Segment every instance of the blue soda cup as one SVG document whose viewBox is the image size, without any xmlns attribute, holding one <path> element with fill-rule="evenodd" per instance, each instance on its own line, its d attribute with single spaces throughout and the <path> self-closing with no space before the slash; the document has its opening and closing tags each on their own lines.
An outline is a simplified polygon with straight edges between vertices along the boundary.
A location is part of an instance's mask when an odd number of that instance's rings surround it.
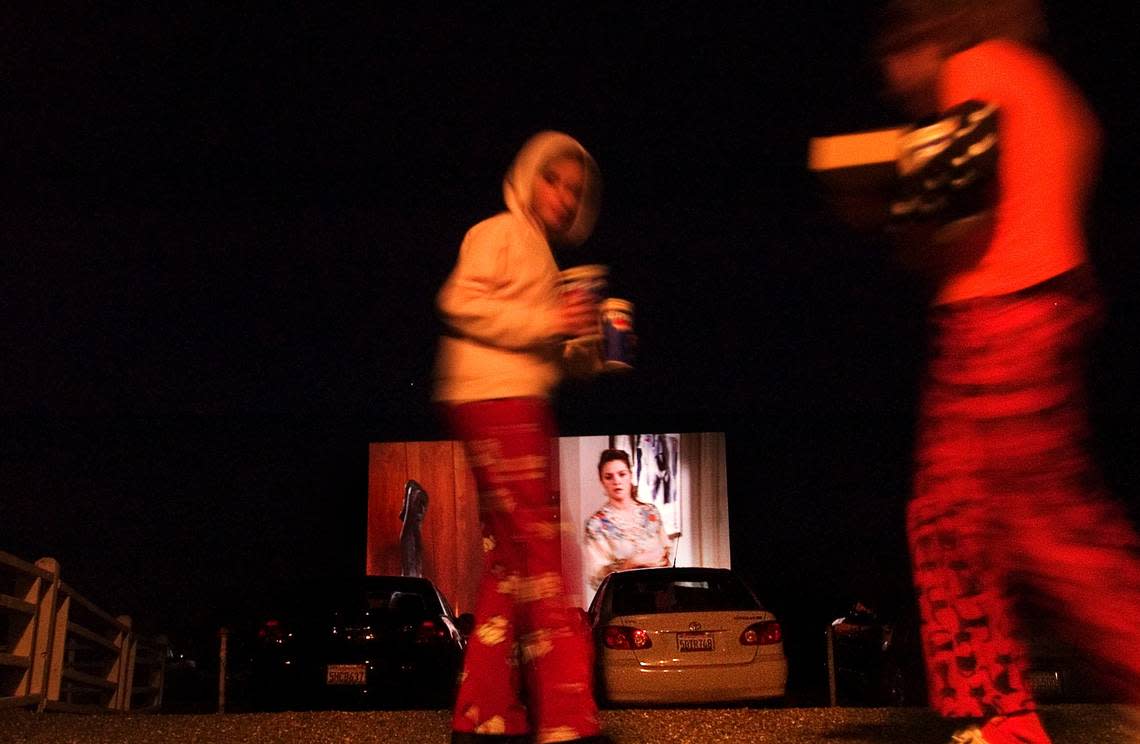
<svg viewBox="0 0 1140 744">
<path fill-rule="evenodd" d="M 608 298 L 602 302 L 600 308 L 603 342 L 603 355 L 604 369 L 608 371 L 628 370 L 632 368 L 634 352 L 633 331 L 633 304 L 627 300 L 616 298 Z"/>
</svg>

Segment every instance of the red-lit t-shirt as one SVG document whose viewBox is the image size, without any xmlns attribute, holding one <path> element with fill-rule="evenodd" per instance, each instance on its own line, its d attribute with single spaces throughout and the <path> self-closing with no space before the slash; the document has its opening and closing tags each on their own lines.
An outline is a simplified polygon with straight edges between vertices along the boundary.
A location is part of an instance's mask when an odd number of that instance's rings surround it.
<svg viewBox="0 0 1140 744">
<path fill-rule="evenodd" d="M 1000 108 L 998 173 L 1000 197 L 996 210 L 993 235 L 979 263 L 946 278 L 935 301 L 945 303 L 980 296 L 999 295 L 1037 284 L 1088 260 L 1082 226 L 1084 206 L 1097 164 L 1101 134 L 1095 116 L 1078 90 L 1049 58 L 1018 43 L 993 39 L 951 56 L 942 67 L 939 92 L 942 110 L 971 99 L 993 102 Z"/>
</svg>

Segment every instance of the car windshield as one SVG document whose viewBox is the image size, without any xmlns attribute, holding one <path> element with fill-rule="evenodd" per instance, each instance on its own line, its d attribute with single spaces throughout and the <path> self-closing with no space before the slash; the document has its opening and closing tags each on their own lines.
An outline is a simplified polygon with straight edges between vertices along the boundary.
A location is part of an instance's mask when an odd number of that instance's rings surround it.
<svg viewBox="0 0 1140 744">
<path fill-rule="evenodd" d="M 707 611 L 749 611 L 762 609 L 755 597 L 737 577 L 725 573 L 690 576 L 632 576 L 615 583 L 613 597 L 613 615 L 620 615 Z"/>
<path fill-rule="evenodd" d="M 437 594 L 428 587 L 401 585 L 383 585 L 376 584 L 363 587 L 356 595 L 355 599 L 342 609 L 350 614 L 366 612 L 373 617 L 386 614 L 404 616 L 440 615 L 445 614 Z"/>
</svg>

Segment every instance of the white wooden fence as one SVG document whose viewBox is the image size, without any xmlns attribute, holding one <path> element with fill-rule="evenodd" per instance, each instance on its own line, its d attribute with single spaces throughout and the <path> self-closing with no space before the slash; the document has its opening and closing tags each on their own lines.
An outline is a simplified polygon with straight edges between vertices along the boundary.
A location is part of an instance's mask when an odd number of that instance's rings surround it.
<svg viewBox="0 0 1140 744">
<path fill-rule="evenodd" d="M 43 558 L 32 564 L 0 550 L 0 707 L 29 707 L 37 710 L 98 711 L 153 711 L 161 707 L 167 645 L 164 637 L 142 638 L 133 633 L 129 616 L 112 617 L 61 580 L 59 564 L 52 558 Z"/>
</svg>

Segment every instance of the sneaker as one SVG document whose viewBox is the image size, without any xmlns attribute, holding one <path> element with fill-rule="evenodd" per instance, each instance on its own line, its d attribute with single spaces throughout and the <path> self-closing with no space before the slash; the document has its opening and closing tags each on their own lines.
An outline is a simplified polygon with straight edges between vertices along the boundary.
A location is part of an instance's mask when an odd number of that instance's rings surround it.
<svg viewBox="0 0 1140 744">
<path fill-rule="evenodd" d="M 500 734 L 485 734 L 465 732 L 457 732 L 453 731 L 451 735 L 451 744 L 529 744 L 532 740 L 529 734 L 518 735 Z"/>
<path fill-rule="evenodd" d="M 1015 714 L 994 716 L 981 727 L 982 740 L 994 744 L 1051 744 L 1052 740 L 1044 729 L 1036 712 L 1026 711 Z"/>
</svg>

